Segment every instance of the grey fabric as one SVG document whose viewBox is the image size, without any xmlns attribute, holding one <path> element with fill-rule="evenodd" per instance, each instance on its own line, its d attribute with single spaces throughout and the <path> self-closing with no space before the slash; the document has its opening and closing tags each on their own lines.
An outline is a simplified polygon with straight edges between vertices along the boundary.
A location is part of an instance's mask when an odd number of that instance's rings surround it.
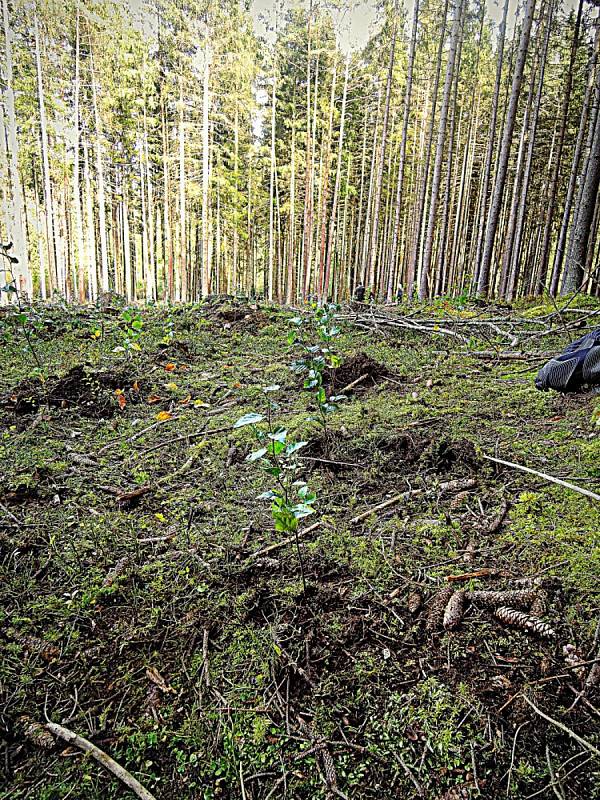
<svg viewBox="0 0 600 800">
<path fill-rule="evenodd" d="M 546 363 L 540 370 L 535 381 L 536 388 L 543 390 L 552 389 L 563 392 L 569 392 L 578 391 L 583 388 L 600 384 L 600 329 L 596 329 L 570 344 L 563 352 Z"/>
</svg>

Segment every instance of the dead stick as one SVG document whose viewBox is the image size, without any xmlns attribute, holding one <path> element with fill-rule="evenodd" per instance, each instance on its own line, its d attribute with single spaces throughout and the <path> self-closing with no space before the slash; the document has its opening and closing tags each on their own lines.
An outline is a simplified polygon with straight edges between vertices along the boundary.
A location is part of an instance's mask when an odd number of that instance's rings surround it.
<svg viewBox="0 0 600 800">
<path fill-rule="evenodd" d="M 528 704 L 533 710 L 537 714 L 544 719 L 560 729 L 565 733 L 598 757 L 600 758 L 600 751 L 596 747 L 586 740 L 581 737 L 561 722 L 547 715 L 543 712 L 523 693 L 523 697 Z"/>
<path fill-rule="evenodd" d="M 156 800 L 156 798 L 135 779 L 132 775 L 109 756 L 88 740 L 61 726 L 55 723 L 50 722 L 45 725 L 49 731 L 56 736 L 88 753 L 104 767 L 111 772 L 139 797 L 143 800 Z"/>
<path fill-rule="evenodd" d="M 426 489 L 414 489 L 399 494 L 381 503 L 354 517 L 350 520 L 350 524 L 356 524 L 366 518 L 402 501 L 419 495 L 423 493 Z M 463 481 L 451 481 L 439 484 L 438 490 L 442 492 L 450 490 L 462 490 L 474 487 L 476 483 L 475 479 L 470 479 Z"/>
<path fill-rule="evenodd" d="M 337 392 L 337 394 L 343 395 L 368 378 L 368 374 L 364 374 L 354 380 Z"/>
<path fill-rule="evenodd" d="M 571 483 L 547 474 L 519 464 L 483 454 L 483 458 L 493 462 L 519 470 L 536 476 L 557 484 L 597 501 L 600 501 L 600 495 Z"/>
<path fill-rule="evenodd" d="M 446 581 L 452 582 L 469 580 L 474 578 L 487 577 L 493 577 L 498 575 L 498 570 L 488 569 L 490 568 L 485 568 L 478 571 L 446 576 Z"/>
</svg>

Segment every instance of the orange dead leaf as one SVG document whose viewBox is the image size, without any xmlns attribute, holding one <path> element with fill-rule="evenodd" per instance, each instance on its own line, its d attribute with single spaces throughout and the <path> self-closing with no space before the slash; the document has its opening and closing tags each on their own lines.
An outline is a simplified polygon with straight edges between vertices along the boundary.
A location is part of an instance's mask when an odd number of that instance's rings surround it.
<svg viewBox="0 0 600 800">
<path fill-rule="evenodd" d="M 186 405 L 190 403 L 191 399 L 191 395 L 189 394 L 184 398 L 180 401 L 181 406 L 182 405 Z"/>
<path fill-rule="evenodd" d="M 137 392 L 139 391 L 139 384 L 137 380 L 136 379 L 132 385 L 133 390 Z"/>
<path fill-rule="evenodd" d="M 165 368 L 166 371 L 171 372 L 175 370 L 176 368 L 176 364 L 172 363 L 167 363 L 164 368 Z"/>
<path fill-rule="evenodd" d="M 154 404 L 158 403 L 162 401 L 162 398 L 157 394 L 152 394 L 147 397 L 147 403 L 150 404 Z"/>
<path fill-rule="evenodd" d="M 127 402 L 125 397 L 122 393 L 120 394 L 119 394 L 117 400 L 118 398 L 119 407 L 122 409 L 126 408 L 125 407 Z"/>
<path fill-rule="evenodd" d="M 238 381 L 237 380 L 234 384 L 233 382 L 233 388 L 238 389 L 242 388 L 242 384 Z"/>
<path fill-rule="evenodd" d="M 166 411 L 161 411 L 156 415 L 156 419 L 159 421 L 165 421 L 172 418 L 173 415 L 170 412 Z"/>
</svg>

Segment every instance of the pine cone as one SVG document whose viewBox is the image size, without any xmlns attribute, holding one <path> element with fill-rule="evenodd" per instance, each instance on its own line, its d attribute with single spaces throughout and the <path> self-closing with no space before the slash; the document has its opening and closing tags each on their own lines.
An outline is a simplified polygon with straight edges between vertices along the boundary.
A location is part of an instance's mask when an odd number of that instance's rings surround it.
<svg viewBox="0 0 600 800">
<path fill-rule="evenodd" d="M 495 615 L 499 620 L 505 624 L 515 627 L 546 637 L 553 637 L 555 633 L 551 626 L 536 617 L 505 606 L 495 609 Z"/>
<path fill-rule="evenodd" d="M 432 597 L 430 602 L 426 628 L 429 631 L 437 630 L 442 624 L 446 607 L 454 592 L 453 588 L 445 588 Z"/>
<path fill-rule="evenodd" d="M 507 606 L 518 608 L 529 608 L 536 599 L 536 592 L 529 590 L 508 590 L 504 591 L 473 591 L 468 594 L 468 599 L 475 604 L 488 608 L 496 608 L 500 606 Z"/>
<path fill-rule="evenodd" d="M 59 657 L 60 651 L 58 647 L 50 643 L 45 640 L 34 636 L 25 635 L 21 636 L 17 636 L 16 640 L 22 645 L 24 649 L 33 654 L 41 656 L 44 660 L 49 662 L 54 660 Z"/>
<path fill-rule="evenodd" d="M 419 591 L 411 591 L 408 596 L 407 603 L 408 611 L 412 614 L 416 614 L 422 606 L 422 597 Z"/>
<path fill-rule="evenodd" d="M 323 766 L 328 787 L 332 788 L 337 788 L 337 776 L 333 759 L 327 746 L 323 745 L 321 749 L 321 759 L 323 763 Z"/>
<path fill-rule="evenodd" d="M 118 561 L 110 572 L 106 576 L 103 582 L 103 587 L 107 588 L 113 585 L 116 580 L 124 573 L 129 564 L 129 560 L 127 557 L 123 557 Z"/>
<path fill-rule="evenodd" d="M 546 592 L 542 590 L 538 593 L 536 598 L 531 606 L 530 610 L 532 615 L 539 617 L 543 616 L 547 613 L 548 609 L 548 602 L 549 598 Z"/>
<path fill-rule="evenodd" d="M 464 613 L 465 599 L 465 592 L 461 590 L 453 593 L 448 602 L 444 614 L 443 621 L 443 625 L 446 630 L 453 630 L 459 625 Z"/>
<path fill-rule="evenodd" d="M 44 726 L 27 716 L 21 716 L 18 720 L 22 729 L 22 734 L 24 738 L 36 746 L 45 749 L 50 749 L 54 747 L 55 743 L 54 737 Z"/>
</svg>

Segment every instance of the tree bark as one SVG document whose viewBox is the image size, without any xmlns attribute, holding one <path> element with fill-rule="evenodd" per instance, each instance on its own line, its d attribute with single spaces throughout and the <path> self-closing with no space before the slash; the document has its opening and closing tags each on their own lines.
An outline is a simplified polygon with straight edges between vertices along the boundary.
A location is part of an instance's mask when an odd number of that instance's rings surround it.
<svg viewBox="0 0 600 800">
<path fill-rule="evenodd" d="M 408 58 L 406 84 L 403 105 L 402 129 L 397 177 L 393 231 L 388 263 L 388 281 L 386 295 L 386 299 L 388 303 L 392 301 L 394 285 L 396 278 L 396 265 L 400 226 L 401 210 L 403 198 L 403 187 L 409 122 L 417 35 L 419 16 L 419 0 L 414 0 L 414 6 L 411 35 Z"/>
<path fill-rule="evenodd" d="M 455 13 L 451 35 L 450 48 L 443 91 L 437 140 L 429 208 L 429 216 L 422 268 L 419 284 L 419 299 L 426 299 L 428 291 L 428 279 L 432 257 L 434 236 L 436 224 L 438 202 L 448 114 L 456 57 L 461 37 L 463 9 L 465 0 L 459 0 Z"/>
<path fill-rule="evenodd" d="M 563 151 L 568 119 L 568 114 L 570 105 L 574 66 L 579 42 L 580 27 L 584 0 L 579 0 L 575 27 L 571 47 L 568 69 L 565 77 L 560 118 L 560 126 L 556 151 L 556 156 L 550 182 L 549 198 L 546 213 L 539 272 L 539 281 L 537 286 L 533 287 L 537 294 L 546 284 L 548 267 L 550 255 L 550 247 L 555 214 Z"/>
<path fill-rule="evenodd" d="M 8 0 L 2 0 L 5 49 L 4 91 L 7 120 L 8 159 L 12 204 L 12 208 L 8 214 L 10 221 L 11 229 L 9 233 L 14 245 L 13 251 L 19 262 L 13 267 L 18 289 L 32 296 L 32 277 L 30 271 L 24 218 L 25 210 L 23 192 L 18 169 L 18 142 L 13 79 L 12 44 L 12 31 L 10 27 L 8 9 Z"/>
<path fill-rule="evenodd" d="M 585 278 L 585 267 L 587 260 L 587 250 L 591 234 L 600 181 L 600 69 L 597 69 L 595 87 L 595 108 L 590 117 L 590 149 L 580 177 L 580 189 L 575 210 L 575 216 L 570 235 L 567 257 L 561 290 L 562 295 L 578 290 L 583 285 Z"/>
<path fill-rule="evenodd" d="M 510 99 L 505 121 L 500 151 L 498 167 L 486 225 L 485 243 L 483 250 L 478 286 L 478 295 L 483 296 L 488 295 L 493 252 L 505 187 L 513 133 L 515 124 L 517 110 L 523 79 L 524 68 L 527 55 L 536 0 L 526 0 L 526 4 L 513 76 Z"/>
</svg>

